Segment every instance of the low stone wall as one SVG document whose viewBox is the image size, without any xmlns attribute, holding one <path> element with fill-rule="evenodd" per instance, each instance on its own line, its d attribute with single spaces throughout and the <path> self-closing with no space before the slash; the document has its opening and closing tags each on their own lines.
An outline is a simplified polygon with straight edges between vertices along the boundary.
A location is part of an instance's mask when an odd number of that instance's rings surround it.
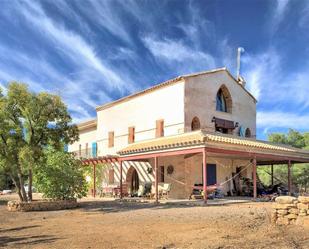
<svg viewBox="0 0 309 249">
<path fill-rule="evenodd" d="M 69 209 L 76 208 L 78 205 L 76 198 L 75 200 L 68 200 L 54 201 L 50 200 L 34 201 L 30 202 L 10 201 L 8 202 L 7 207 L 8 211 L 22 211 L 26 212 L 31 211 L 51 211 L 56 210 Z"/>
<path fill-rule="evenodd" d="M 307 226 L 309 223 L 309 196 L 301 196 L 297 198 L 288 196 L 280 196 L 275 199 L 275 204 L 273 205 L 273 209 L 271 219 L 272 223 L 274 223 L 278 225 L 287 225 L 291 224 L 302 225 L 306 224 Z"/>
</svg>

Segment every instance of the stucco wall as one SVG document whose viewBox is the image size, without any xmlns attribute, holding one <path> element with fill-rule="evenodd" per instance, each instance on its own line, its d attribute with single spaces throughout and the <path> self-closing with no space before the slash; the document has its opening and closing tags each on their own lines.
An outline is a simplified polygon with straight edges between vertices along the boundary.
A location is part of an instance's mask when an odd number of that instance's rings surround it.
<svg viewBox="0 0 309 249">
<path fill-rule="evenodd" d="M 155 138 L 156 120 L 164 119 L 164 136 L 182 133 L 184 129 L 184 83 L 183 81 L 177 84 L 173 84 L 129 100 L 107 108 L 97 112 L 97 129 L 98 155 L 114 154 L 121 149 L 128 145 L 128 127 L 135 126 L 135 141 L 140 141 Z M 115 140 L 114 140 L 114 148 L 108 148 L 108 132 L 114 131 Z"/>
<path fill-rule="evenodd" d="M 197 155 L 185 158 L 184 156 L 162 157 L 158 159 L 158 166 L 164 166 L 165 171 L 164 174 L 164 183 L 171 183 L 171 189 L 169 194 L 169 198 L 182 199 L 187 198 L 191 195 L 194 184 L 202 184 L 202 155 Z M 232 173 L 236 173 L 236 167 L 243 167 L 246 169 L 241 172 L 242 176 L 252 179 L 252 166 L 249 160 L 240 160 L 212 157 L 207 157 L 207 164 L 216 164 L 217 175 L 216 173 L 217 180 L 217 184 L 222 184 L 221 189 L 224 194 L 233 189 L 232 181 L 226 182 L 227 178 L 229 181 L 232 177 Z M 146 182 L 152 182 L 153 184 L 152 192 L 154 192 L 154 164 L 153 159 L 148 162 L 125 162 L 123 166 L 123 182 L 127 182 L 127 173 L 129 168 L 133 167 L 137 170 L 140 184 L 144 184 Z M 115 184 L 119 185 L 120 174 L 119 173 L 119 163 L 114 163 L 103 169 L 105 172 L 101 186 L 108 185 L 108 169 L 112 167 L 115 173 L 114 180 L 115 178 Z M 174 172 L 170 175 L 167 174 L 167 168 L 170 164 L 174 167 Z M 153 167 L 153 172 L 151 174 L 147 172 L 147 167 Z"/>
<path fill-rule="evenodd" d="M 200 119 L 201 127 L 214 133 L 215 129 L 214 125 L 211 121 L 214 116 L 220 118 L 230 120 L 235 122 L 239 122 L 239 125 L 245 128 L 250 128 L 252 136 L 256 136 L 256 104 L 253 98 L 236 82 L 224 71 L 219 71 L 219 72 L 187 78 L 185 86 L 185 130 L 190 132 L 192 119 L 196 116 Z M 232 98 L 232 113 L 228 113 L 216 111 L 216 96 L 218 91 L 223 84 L 226 86 L 230 93 Z M 234 135 L 238 135 L 238 128 L 235 128 Z"/>
<path fill-rule="evenodd" d="M 88 129 L 80 131 L 79 132 L 79 140 L 71 145 L 69 145 L 68 150 L 69 152 L 76 151 L 76 153 L 79 149 L 79 144 L 81 144 L 81 149 L 84 150 L 86 149 L 86 143 L 88 143 L 88 147 L 91 151 L 92 142 L 96 142 L 97 136 L 97 132 L 95 127 L 93 128 Z"/>
</svg>

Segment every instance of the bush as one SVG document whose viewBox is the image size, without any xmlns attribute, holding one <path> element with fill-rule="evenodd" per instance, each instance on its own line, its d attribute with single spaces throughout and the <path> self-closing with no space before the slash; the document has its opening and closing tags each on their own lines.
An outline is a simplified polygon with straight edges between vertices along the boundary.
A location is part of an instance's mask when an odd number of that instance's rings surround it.
<svg viewBox="0 0 309 249">
<path fill-rule="evenodd" d="M 44 166 L 38 168 L 35 173 L 35 180 L 36 186 L 40 192 L 42 192 L 45 197 L 58 200 L 66 200 L 76 198 L 81 198 L 87 194 L 87 185 L 84 176 L 84 170 L 82 165 L 80 161 L 74 158 L 72 154 L 66 152 L 53 150 L 54 149 L 48 149 L 46 153 L 46 158 Z"/>
</svg>

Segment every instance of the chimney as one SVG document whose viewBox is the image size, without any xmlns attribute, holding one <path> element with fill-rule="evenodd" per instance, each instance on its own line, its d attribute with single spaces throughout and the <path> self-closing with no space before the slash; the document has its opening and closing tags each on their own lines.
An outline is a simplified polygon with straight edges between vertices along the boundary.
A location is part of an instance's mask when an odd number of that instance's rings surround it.
<svg viewBox="0 0 309 249">
<path fill-rule="evenodd" d="M 238 47 L 237 52 L 237 81 L 240 75 L 241 57 L 241 53 L 243 53 L 245 51 L 244 48 L 240 47 Z"/>
</svg>

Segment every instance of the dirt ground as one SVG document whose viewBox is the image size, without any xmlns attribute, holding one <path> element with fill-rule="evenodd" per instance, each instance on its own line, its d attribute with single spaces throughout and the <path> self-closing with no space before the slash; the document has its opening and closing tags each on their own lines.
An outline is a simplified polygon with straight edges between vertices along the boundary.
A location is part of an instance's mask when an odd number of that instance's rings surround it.
<svg viewBox="0 0 309 249">
<path fill-rule="evenodd" d="M 270 221 L 270 209 L 271 203 L 250 203 L 232 204 L 221 206 L 211 206 L 203 207 L 168 204 L 157 205 L 146 203 L 121 203 L 117 201 L 98 200 L 94 201 L 82 201 L 79 208 L 72 210 L 45 212 L 30 212 L 26 213 L 20 212 L 11 213 L 6 210 L 5 201 L 0 196 L 0 247 L 11 248 L 128 248 L 212 248 L 220 249 L 243 248 L 309 248 L 309 231 L 302 227 L 293 226 L 285 227 L 271 226 Z"/>
</svg>

